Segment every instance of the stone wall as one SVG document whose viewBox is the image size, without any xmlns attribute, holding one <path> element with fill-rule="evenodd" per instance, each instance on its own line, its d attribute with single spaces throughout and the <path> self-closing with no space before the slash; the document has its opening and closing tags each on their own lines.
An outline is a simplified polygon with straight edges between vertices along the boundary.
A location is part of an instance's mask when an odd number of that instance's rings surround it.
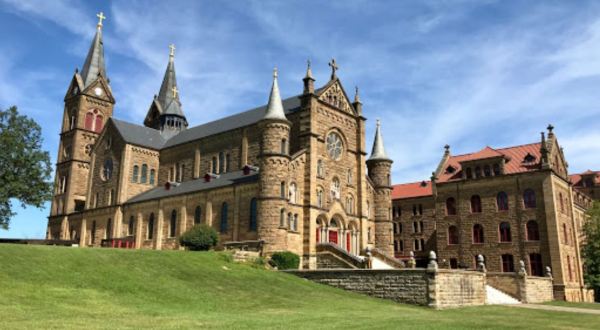
<svg viewBox="0 0 600 330">
<path fill-rule="evenodd" d="M 515 273 L 488 272 L 486 275 L 487 284 L 519 300 L 520 298 L 518 283 L 518 275 Z"/>
<path fill-rule="evenodd" d="M 381 270 L 361 269 L 347 270 L 339 269 L 335 270 L 309 270 L 287 271 L 287 272 L 316 282 L 359 293 L 403 303 L 414 304 L 439 308 L 445 308 L 475 305 L 483 305 L 485 301 L 485 278 L 483 273 L 476 272 L 447 270 L 431 271 L 423 269 Z"/>
<path fill-rule="evenodd" d="M 545 302 L 553 300 L 553 285 L 552 278 L 548 277 L 539 277 L 527 276 L 524 280 L 524 288 L 521 289 L 521 301 L 525 303 L 538 303 Z"/>
</svg>

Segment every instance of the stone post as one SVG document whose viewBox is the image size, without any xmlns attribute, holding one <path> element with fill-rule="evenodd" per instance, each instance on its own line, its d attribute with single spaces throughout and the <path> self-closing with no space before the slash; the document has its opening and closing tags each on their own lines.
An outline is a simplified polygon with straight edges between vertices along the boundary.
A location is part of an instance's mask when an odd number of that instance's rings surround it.
<svg viewBox="0 0 600 330">
<path fill-rule="evenodd" d="M 428 306 L 433 308 L 437 308 L 438 304 L 438 300 L 437 293 L 438 293 L 437 286 L 436 277 L 438 269 L 437 257 L 435 251 L 430 251 L 429 256 L 429 263 L 426 270 L 427 274 L 428 284 Z M 414 255 L 411 250 L 411 260 L 415 261 L 414 260 Z"/>
<path fill-rule="evenodd" d="M 412 251 L 410 251 L 409 256 L 408 265 L 407 263 L 408 268 L 415 268 L 416 266 L 416 262 L 414 256 L 414 252 Z"/>
<path fill-rule="evenodd" d="M 86 239 L 87 229 L 86 220 L 84 217 L 81 221 L 80 233 L 79 242 L 79 247 L 85 247 L 86 245 Z"/>
<path fill-rule="evenodd" d="M 525 266 L 525 262 L 521 259 L 519 262 L 519 270 L 517 274 L 518 291 L 520 300 L 523 303 L 527 303 L 527 289 L 526 285 L 527 277 L 527 272 Z"/>
<path fill-rule="evenodd" d="M 484 255 L 479 254 L 477 257 L 477 271 L 485 273 L 487 272 L 485 265 L 485 260 L 483 256 Z"/>
<path fill-rule="evenodd" d="M 366 268 L 368 269 L 372 269 L 372 255 L 371 251 L 369 247 L 367 247 L 365 251 L 366 257 Z"/>
<path fill-rule="evenodd" d="M 547 266 L 546 269 L 546 277 L 550 278 L 550 280 L 553 280 L 553 276 L 551 271 L 551 267 Z"/>
<path fill-rule="evenodd" d="M 427 266 L 428 271 L 437 271 L 438 267 L 437 258 L 436 254 L 434 251 L 430 251 L 429 256 L 429 261 L 428 268 Z"/>
</svg>

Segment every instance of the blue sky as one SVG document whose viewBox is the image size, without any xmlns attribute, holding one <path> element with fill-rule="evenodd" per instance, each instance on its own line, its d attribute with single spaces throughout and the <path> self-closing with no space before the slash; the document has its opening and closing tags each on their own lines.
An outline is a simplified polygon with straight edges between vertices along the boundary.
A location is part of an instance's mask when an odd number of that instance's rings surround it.
<svg viewBox="0 0 600 330">
<path fill-rule="evenodd" d="M 435 168 L 447 142 L 455 154 L 477 151 L 486 146 L 498 147 L 536 142 L 547 123 L 552 123 L 568 160 L 571 173 L 600 168 L 600 2 L 593 1 L 221 1 L 138 1 L 0 0 L 0 108 L 15 105 L 42 125 L 45 147 L 55 163 L 64 95 L 75 68 L 81 67 L 95 30 L 97 11 L 105 12 L 104 39 L 107 70 L 116 99 L 115 118 L 141 123 L 154 94 L 158 92 L 168 57 L 168 44 L 177 45 L 176 65 L 183 108 L 192 126 L 267 103 L 273 65 L 279 67 L 281 91 L 284 97 L 300 93 L 307 59 L 311 59 L 317 86 L 326 83 L 330 72 L 327 63 L 334 56 L 339 64 L 338 74 L 349 93 L 358 84 L 368 123 L 368 149 L 372 140 L 375 118 L 381 118 L 387 151 L 394 160 L 393 181 L 397 183 L 427 179 Z M 0 237 L 44 237 L 48 209 L 19 209 L 9 231 L 0 230 Z"/>
</svg>

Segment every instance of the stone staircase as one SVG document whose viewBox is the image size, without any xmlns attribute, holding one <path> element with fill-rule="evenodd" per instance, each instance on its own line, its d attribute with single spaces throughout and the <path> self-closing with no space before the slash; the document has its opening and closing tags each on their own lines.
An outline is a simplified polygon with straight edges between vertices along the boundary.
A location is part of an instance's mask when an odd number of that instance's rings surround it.
<svg viewBox="0 0 600 330">
<path fill-rule="evenodd" d="M 486 304 L 491 305 L 504 305 L 517 304 L 521 304 L 521 302 L 513 297 L 489 285 L 486 285 Z"/>
</svg>

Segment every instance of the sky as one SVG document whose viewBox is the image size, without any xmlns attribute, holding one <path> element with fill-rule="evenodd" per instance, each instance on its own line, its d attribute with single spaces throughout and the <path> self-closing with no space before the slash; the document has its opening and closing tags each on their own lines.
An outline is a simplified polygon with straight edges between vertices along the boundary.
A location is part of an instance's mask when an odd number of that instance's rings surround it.
<svg viewBox="0 0 600 330">
<path fill-rule="evenodd" d="M 104 42 L 107 71 L 116 101 L 114 117 L 141 124 L 153 97 L 158 91 L 168 60 L 169 44 L 176 44 L 176 68 L 180 95 L 188 122 L 193 126 L 265 104 L 268 99 L 273 67 L 278 66 L 280 88 L 283 98 L 301 93 L 307 58 L 311 60 L 317 86 L 325 85 L 331 73 L 327 63 L 334 57 L 339 66 L 338 75 L 350 95 L 358 85 L 367 123 L 367 147 L 370 152 L 376 118 L 380 118 L 387 153 L 394 160 L 392 176 L 394 183 L 412 182 L 427 179 L 435 169 L 447 143 L 453 154 L 476 152 L 486 146 L 499 147 L 538 142 L 542 131 L 551 123 L 564 150 L 571 174 L 600 167 L 600 1 L 494 1 L 478 0 L 398 1 L 345 0 L 335 1 L 150 1 L 0 0 L 0 109 L 13 105 L 42 125 L 45 148 L 56 162 L 64 97 L 75 68 L 81 68 L 95 31 L 98 11 L 104 12 Z M 17 213 L 8 231 L 0 229 L 0 237 L 44 238 L 49 209 L 21 208 L 15 203 Z"/>
</svg>

